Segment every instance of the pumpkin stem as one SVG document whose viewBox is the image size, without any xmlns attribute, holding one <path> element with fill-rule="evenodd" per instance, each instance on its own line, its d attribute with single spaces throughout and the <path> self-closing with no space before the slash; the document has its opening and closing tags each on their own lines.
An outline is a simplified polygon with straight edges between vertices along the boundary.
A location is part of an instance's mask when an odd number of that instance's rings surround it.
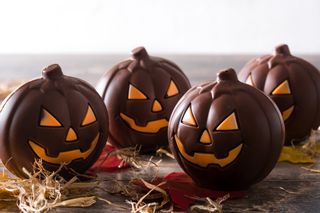
<svg viewBox="0 0 320 213">
<path fill-rule="evenodd" d="M 218 82 L 223 81 L 238 81 L 237 75 L 234 69 L 230 68 L 219 72 L 217 75 L 217 80 Z"/>
<path fill-rule="evenodd" d="M 280 55 L 280 54 L 285 56 L 289 56 L 291 55 L 288 45 L 284 44 L 282 44 L 275 47 L 275 55 Z"/>
<path fill-rule="evenodd" d="M 143 47 L 138 47 L 132 50 L 132 54 L 133 58 L 137 60 L 141 60 L 148 59 L 149 57 L 149 56 L 145 48 Z"/>
<path fill-rule="evenodd" d="M 51 80 L 54 80 L 59 78 L 63 76 L 63 74 L 61 68 L 58 64 L 52 64 L 48 66 L 43 69 L 42 74 L 43 78 Z"/>
<path fill-rule="evenodd" d="M 138 47 L 132 50 L 132 56 L 134 60 L 135 58 L 135 62 L 132 63 L 130 67 L 131 71 L 132 70 L 138 66 L 142 67 L 146 69 L 147 69 L 148 66 L 150 66 L 151 62 L 150 58 L 145 48 L 143 47 Z"/>
</svg>

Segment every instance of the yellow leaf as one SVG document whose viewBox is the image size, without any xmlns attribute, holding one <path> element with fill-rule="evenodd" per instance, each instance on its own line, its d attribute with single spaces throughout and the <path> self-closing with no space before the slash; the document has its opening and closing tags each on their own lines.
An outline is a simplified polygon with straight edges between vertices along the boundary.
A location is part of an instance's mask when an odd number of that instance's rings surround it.
<svg viewBox="0 0 320 213">
<path fill-rule="evenodd" d="M 317 152 L 315 153 L 320 154 L 320 143 L 317 143 L 314 147 L 314 152 Z"/>
<path fill-rule="evenodd" d="M 316 161 L 316 160 L 301 150 L 302 149 L 297 148 L 284 146 L 281 153 L 280 157 L 278 161 L 280 162 L 282 161 L 286 161 L 292 163 L 298 164 L 299 163 L 315 163 Z M 320 146 L 318 146 L 319 150 L 320 152 Z"/>
</svg>

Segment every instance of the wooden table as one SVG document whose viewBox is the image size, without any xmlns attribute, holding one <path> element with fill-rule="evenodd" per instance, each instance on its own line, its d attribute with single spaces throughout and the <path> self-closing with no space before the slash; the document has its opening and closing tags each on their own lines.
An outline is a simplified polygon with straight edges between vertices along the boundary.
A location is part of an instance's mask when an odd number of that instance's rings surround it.
<svg viewBox="0 0 320 213">
<path fill-rule="evenodd" d="M 292 164 L 280 162 L 266 179 L 250 188 L 245 198 L 236 200 L 228 200 L 224 205 L 224 212 L 320 212 L 320 174 L 308 172 L 300 168 L 305 165 Z M 0 55 L 0 82 L 4 82 L 14 80 L 27 80 L 40 76 L 42 67 L 52 63 L 59 63 L 65 74 L 82 78 L 94 85 L 102 74 L 113 65 L 127 56 L 101 55 Z M 217 72 L 222 69 L 232 67 L 239 71 L 241 68 L 252 56 L 246 55 L 230 55 L 226 56 L 218 55 L 169 55 L 163 56 L 174 61 L 183 69 L 193 85 L 208 80 L 214 80 Z M 121 210 L 112 208 L 102 202 L 98 202 L 89 208 L 59 208 L 52 211 L 56 212 L 128 212 Z M 172 172 L 181 170 L 174 160 L 165 159 L 161 164 L 159 176 Z M 0 206 L 0 212 L 18 212 L 15 202 L 7 202 L 1 201 Z M 112 179 L 126 177 L 127 171 L 116 173 L 99 173 L 99 179 Z M 99 196 L 103 197 L 115 202 L 123 201 L 126 198 L 116 195 L 109 195 L 108 193 L 99 191 Z M 303 56 L 317 67 L 320 68 L 320 55 Z M 104 181 L 101 186 L 107 186 L 110 182 Z M 315 168 L 320 168 L 320 163 L 315 164 Z"/>
</svg>

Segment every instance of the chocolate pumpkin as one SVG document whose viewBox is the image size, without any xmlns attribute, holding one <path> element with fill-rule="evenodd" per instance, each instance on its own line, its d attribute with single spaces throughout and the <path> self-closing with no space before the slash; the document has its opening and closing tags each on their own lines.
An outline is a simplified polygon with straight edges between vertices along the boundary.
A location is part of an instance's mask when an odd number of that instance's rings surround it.
<svg viewBox="0 0 320 213">
<path fill-rule="evenodd" d="M 143 46 L 133 50 L 132 58 L 124 61 L 116 65 L 103 76 L 99 82 L 96 88 L 99 93 L 103 98 L 108 110 L 110 127 L 110 142 L 119 147 L 124 147 L 139 146 L 144 153 L 155 151 L 157 148 L 168 145 L 167 136 L 167 127 L 169 118 L 175 105 L 183 94 L 190 88 L 190 84 L 184 73 L 173 63 L 165 59 L 149 56 Z"/>
<path fill-rule="evenodd" d="M 106 108 L 101 98 L 94 88 L 87 83 L 79 79 L 63 75 L 59 65 L 53 64 L 44 69 L 42 73 L 42 78 L 31 81 L 21 86 L 7 97 L 3 102 L 0 109 L 0 157 L 3 163 L 11 172 L 20 177 L 26 177 L 26 175 L 22 170 L 23 167 L 32 172 L 32 165 L 35 159 L 42 159 L 44 167 L 50 171 L 57 170 L 62 163 L 67 163 L 67 167 L 79 173 L 83 173 L 95 162 L 102 150 L 106 142 L 107 138 L 108 120 Z M 69 178 L 69 174 L 65 168 L 59 175 Z"/>
<path fill-rule="evenodd" d="M 198 184 L 204 187 L 216 190 L 239 190 L 246 189 L 251 185 L 261 180 L 268 175 L 275 165 L 280 154 L 284 139 L 284 125 L 279 111 L 274 103 L 265 95 L 260 91 L 238 81 L 237 76 L 234 70 L 230 69 L 218 73 L 217 82 L 210 82 L 195 86 L 188 91 L 181 99 L 176 106 L 171 116 L 168 129 L 169 145 L 179 164 L 188 175 Z"/>
<path fill-rule="evenodd" d="M 317 129 L 320 124 L 320 73 L 315 67 L 306 61 L 298 57 L 292 56 L 287 45 L 281 45 L 275 48 L 275 54 L 263 56 L 252 60 L 246 64 L 239 74 L 239 80 L 255 87 L 259 89 L 269 96 L 277 105 L 282 113 L 283 118 L 285 122 L 286 134 L 285 144 L 288 145 L 302 141 L 308 137 L 312 129 Z"/>
</svg>

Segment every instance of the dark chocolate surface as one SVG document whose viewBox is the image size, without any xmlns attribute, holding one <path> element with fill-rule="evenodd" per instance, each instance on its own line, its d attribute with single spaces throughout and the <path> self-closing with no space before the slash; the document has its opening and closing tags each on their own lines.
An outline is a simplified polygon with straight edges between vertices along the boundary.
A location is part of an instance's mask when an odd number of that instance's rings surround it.
<svg viewBox="0 0 320 213">
<path fill-rule="evenodd" d="M 0 157 L 2 161 L 10 171 L 20 177 L 26 177 L 26 175 L 22 170 L 23 167 L 32 172 L 32 165 L 35 159 L 41 158 L 46 169 L 52 171 L 58 169 L 61 163 L 68 163 L 67 167 L 72 169 L 79 173 L 86 171 L 96 160 L 100 154 L 107 140 L 107 131 L 108 125 L 107 112 L 102 100 L 93 87 L 82 80 L 64 75 L 63 74 L 59 65 L 54 64 L 45 68 L 42 73 L 42 77 L 25 83 L 12 93 L 1 105 L 0 118 Z M 60 174 L 65 177 L 69 177 L 68 172 L 64 169 Z"/>
<path fill-rule="evenodd" d="M 104 100 L 108 110 L 110 127 L 109 141 L 119 147 L 141 147 L 141 153 L 154 152 L 159 148 L 168 146 L 167 135 L 167 126 L 173 108 L 180 98 L 190 87 L 189 81 L 180 68 L 172 62 L 165 59 L 149 56 L 144 48 L 140 47 L 132 50 L 132 58 L 121 62 L 115 65 L 103 75 L 97 85 L 97 90 Z M 171 93 L 167 93 L 171 90 Z"/>
<path fill-rule="evenodd" d="M 170 119 L 168 130 L 168 135 L 170 147 L 180 165 L 186 173 L 190 175 L 197 184 L 216 190 L 239 190 L 246 189 L 251 185 L 263 179 L 273 168 L 280 154 L 284 141 L 285 132 L 281 115 L 276 106 L 268 97 L 258 90 L 252 87 L 238 81 L 235 71 L 233 69 L 229 69 L 218 74 L 216 81 L 194 86 L 183 96 L 175 108 Z M 191 111 L 194 122 L 189 122 L 185 119 L 189 109 Z M 205 133 L 209 137 L 205 141 Z"/>
<path fill-rule="evenodd" d="M 266 55 L 253 59 L 245 65 L 239 74 L 239 80 L 243 82 L 247 82 L 262 91 L 275 101 L 280 110 L 284 114 L 286 133 L 285 145 L 289 145 L 300 142 L 310 135 L 311 129 L 317 129 L 320 124 L 320 74 L 319 70 L 304 59 L 292 55 L 287 45 L 281 45 L 277 47 L 276 46 L 274 55 Z"/>
<path fill-rule="evenodd" d="M 242 199 L 230 200 L 225 203 L 223 208 L 224 212 L 287 212 L 297 213 L 306 212 L 308 213 L 319 212 L 320 206 L 320 174 L 307 172 L 300 167 L 308 165 L 298 164 L 278 163 L 274 169 L 264 180 L 252 186 L 249 190 L 246 197 Z M 106 67 L 110 67 L 127 56 L 122 55 L 0 55 L 0 84 L 9 80 L 22 80 L 31 79 L 39 76 L 39 70 L 48 64 L 58 62 L 63 68 L 66 75 L 79 77 L 95 85 L 98 80 L 104 72 Z M 176 62 L 184 71 L 191 81 L 192 85 L 215 79 L 216 71 L 229 67 L 234 67 L 236 71 L 241 69 L 247 61 L 254 57 L 253 55 L 164 55 L 162 56 Z M 128 211 L 115 208 L 104 204 L 101 200 L 89 208 L 57 208 L 52 212 L 70 212 L 74 213 L 85 212 L 99 213 L 98 212 L 123 213 Z M 126 170 L 119 173 L 99 173 L 99 177 L 102 179 L 101 188 L 108 187 L 113 183 L 107 180 L 124 179 L 128 176 Z M 160 165 L 160 176 L 166 175 L 171 172 L 177 172 L 181 171 L 179 165 L 173 160 L 164 159 Z M 103 191 L 95 190 L 87 193 L 92 194 L 96 193 L 100 196 L 114 202 L 124 202 L 126 198 L 116 195 L 111 195 Z M 10 201 L 0 200 L 0 209 L 4 212 L 18 212 L 16 205 L 16 201 Z M 300 56 L 313 64 L 319 69 L 320 67 L 320 55 L 305 55 Z M 313 167 L 320 169 L 319 162 Z"/>
</svg>

